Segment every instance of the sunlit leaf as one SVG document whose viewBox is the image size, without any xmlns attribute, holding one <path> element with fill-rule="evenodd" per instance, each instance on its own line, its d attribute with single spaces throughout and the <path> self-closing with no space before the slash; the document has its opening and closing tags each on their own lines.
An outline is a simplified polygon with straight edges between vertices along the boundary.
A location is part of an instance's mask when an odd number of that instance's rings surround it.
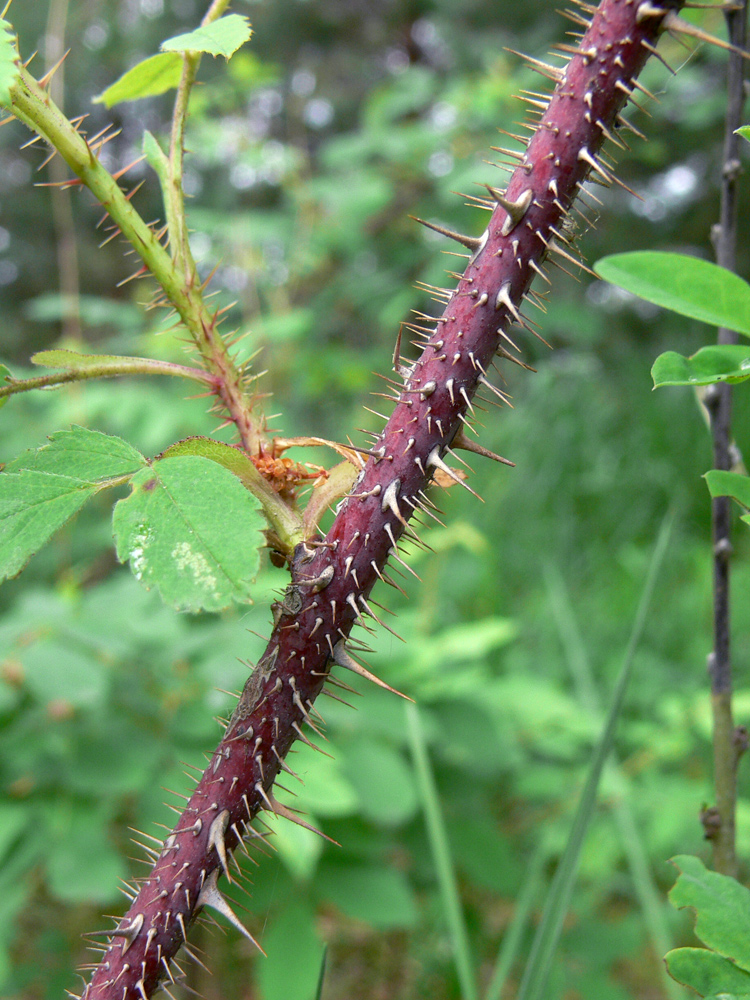
<svg viewBox="0 0 750 1000">
<path fill-rule="evenodd" d="M 594 269 L 601 278 L 659 306 L 718 327 L 724 327 L 750 336 L 750 285 L 737 275 L 710 262 L 682 254 L 654 252 L 630 252 L 605 257 L 594 265 Z"/>
<path fill-rule="evenodd" d="M 100 94 L 93 98 L 93 103 L 102 103 L 109 108 L 119 103 L 159 95 L 177 86 L 181 76 L 183 60 L 178 53 L 164 52 L 139 62 Z"/>
<path fill-rule="evenodd" d="M 220 55 L 228 58 L 250 39 L 252 32 L 248 19 L 242 15 L 232 14 L 223 17 L 208 25 L 200 27 L 194 31 L 176 36 L 162 43 L 161 48 L 163 52 L 203 52 L 216 56 Z"/>
<path fill-rule="evenodd" d="M 658 356 L 651 370 L 654 387 L 682 385 L 701 386 L 720 382 L 737 383 L 750 379 L 750 348 L 740 345 L 713 345 L 702 348 L 692 356 L 685 357 L 676 352 L 670 351 Z"/>
<path fill-rule="evenodd" d="M 263 540 L 260 533 L 265 523 L 256 500 L 228 470 L 205 458 L 193 455 L 157 460 L 133 478 L 131 495 L 116 505 L 113 520 L 118 558 L 129 562 L 134 575 L 146 587 L 156 586 L 165 601 L 179 610 L 221 610 L 234 602 L 251 603 L 252 580 L 259 566 L 259 548 Z"/>
</svg>

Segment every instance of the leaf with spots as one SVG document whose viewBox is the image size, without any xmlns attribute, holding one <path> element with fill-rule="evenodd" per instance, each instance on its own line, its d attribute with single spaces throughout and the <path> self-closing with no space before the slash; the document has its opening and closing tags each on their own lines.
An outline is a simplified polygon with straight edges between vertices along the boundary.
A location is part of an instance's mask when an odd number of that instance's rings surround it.
<svg viewBox="0 0 750 1000">
<path fill-rule="evenodd" d="M 220 611 L 235 602 L 252 603 L 250 594 L 252 580 L 258 569 L 264 519 L 257 501 L 226 468 L 198 455 L 159 459 L 133 477 L 131 495 L 116 505 L 113 520 L 118 559 L 129 562 L 134 575 L 147 588 L 156 587 L 166 602 L 181 611 Z"/>
</svg>

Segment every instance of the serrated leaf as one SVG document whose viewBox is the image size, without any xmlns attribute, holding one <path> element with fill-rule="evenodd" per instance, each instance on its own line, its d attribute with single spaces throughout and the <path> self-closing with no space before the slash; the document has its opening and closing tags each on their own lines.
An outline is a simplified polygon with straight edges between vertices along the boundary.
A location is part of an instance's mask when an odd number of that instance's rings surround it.
<svg viewBox="0 0 750 1000">
<path fill-rule="evenodd" d="M 246 454 L 238 449 L 224 443 L 206 437 L 196 436 L 175 443 L 165 450 L 159 458 L 163 458 L 182 456 L 199 456 L 215 462 L 229 470 L 246 485 L 251 491 L 258 477 L 257 470 Z"/>
<path fill-rule="evenodd" d="M 11 24 L 4 19 L 0 19 L 0 104 L 8 107 L 11 102 L 11 90 L 19 76 L 19 57 L 17 49 L 15 32 Z"/>
<path fill-rule="evenodd" d="M 223 17 L 208 25 L 200 27 L 194 31 L 176 36 L 165 41 L 160 47 L 163 52 L 203 52 L 216 56 L 220 55 L 228 58 L 250 39 L 252 32 L 248 19 L 240 15 L 232 14 Z"/>
<path fill-rule="evenodd" d="M 650 302 L 688 317 L 719 327 L 724 327 L 750 336 L 750 285 L 734 273 L 707 261 L 681 254 L 654 252 L 633 252 L 612 255 L 601 260 L 593 268 L 600 277 Z"/>
<path fill-rule="evenodd" d="M 672 351 L 666 352 L 657 358 L 651 370 L 654 387 L 686 385 L 701 386 L 722 382 L 737 383 L 750 379 L 750 349 L 742 345 L 717 345 L 702 348 L 692 356 L 686 357 Z"/>
<path fill-rule="evenodd" d="M 750 971 L 750 891 L 734 879 L 706 869 L 700 859 L 685 854 L 671 859 L 681 873 L 669 894 L 670 901 L 676 908 L 691 907 L 695 910 L 695 933 L 703 943 L 746 971 Z"/>
<path fill-rule="evenodd" d="M 181 74 L 183 61 L 179 54 L 170 52 L 163 52 L 142 61 L 130 69 L 104 91 L 92 99 L 94 103 L 102 103 L 108 108 L 122 102 L 157 96 L 178 86 Z"/>
<path fill-rule="evenodd" d="M 700 996 L 704 996 L 732 991 L 740 994 L 750 992 L 750 974 L 739 968 L 731 961 L 711 950 L 700 948 L 679 948 L 668 952 L 665 959 L 669 973 L 674 979 L 696 991 Z"/>
<path fill-rule="evenodd" d="M 7 465 L 0 477 L 0 580 L 11 578 L 19 573 L 30 559 L 68 519 L 78 511 L 90 496 L 138 470 L 145 462 L 142 456 L 122 439 L 75 426 L 71 431 L 59 432 L 51 436 L 49 444 L 37 450 L 27 451 Z"/>
<path fill-rule="evenodd" d="M 197 611 L 202 610 L 217 611 L 228 607 L 232 602 L 251 603 L 251 583 L 259 565 L 259 553 L 265 521 L 256 500 L 229 471 L 216 463 L 200 456 L 177 456 L 157 460 L 133 478 L 131 495 L 116 504 L 113 520 L 118 559 L 129 562 L 134 575 L 146 587 L 156 586 L 165 602 L 179 610 Z"/>
<path fill-rule="evenodd" d="M 143 455 L 121 438 L 74 424 L 70 430 L 56 432 L 49 437 L 49 444 L 25 452 L 6 465 L 6 473 L 17 473 L 28 470 L 80 480 L 91 486 L 102 488 L 112 480 L 133 474 L 147 464 Z"/>
</svg>

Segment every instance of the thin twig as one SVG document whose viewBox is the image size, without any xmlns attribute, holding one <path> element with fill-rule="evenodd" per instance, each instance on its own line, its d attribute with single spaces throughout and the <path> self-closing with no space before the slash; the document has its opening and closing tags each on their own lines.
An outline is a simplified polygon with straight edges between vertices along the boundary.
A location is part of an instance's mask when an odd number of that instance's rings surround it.
<svg viewBox="0 0 750 1000">
<path fill-rule="evenodd" d="M 719 497 L 712 500 L 714 643 L 708 662 L 712 701 L 713 724 L 714 774 L 716 803 L 714 808 L 704 811 L 703 820 L 706 836 L 713 841 L 713 858 L 715 870 L 736 877 L 737 867 L 735 842 L 736 772 L 742 745 L 735 728 L 732 712 L 732 683 L 730 649 L 730 598 L 731 500 L 727 497 Z M 720 220 L 714 231 L 715 250 L 718 264 L 734 272 L 736 265 L 737 209 L 737 182 L 741 169 L 738 154 L 739 137 L 734 132 L 743 122 L 744 90 L 744 62 L 741 56 L 733 52 L 729 55 L 720 213 Z M 711 386 L 705 401 L 711 416 L 714 469 L 729 470 L 732 466 L 731 427 L 731 388 L 727 383 Z M 729 41 L 739 48 L 745 48 L 747 15 L 747 0 L 742 0 L 734 9 L 725 11 Z M 723 328 L 718 331 L 718 344 L 735 344 L 738 338 L 736 332 Z"/>
</svg>

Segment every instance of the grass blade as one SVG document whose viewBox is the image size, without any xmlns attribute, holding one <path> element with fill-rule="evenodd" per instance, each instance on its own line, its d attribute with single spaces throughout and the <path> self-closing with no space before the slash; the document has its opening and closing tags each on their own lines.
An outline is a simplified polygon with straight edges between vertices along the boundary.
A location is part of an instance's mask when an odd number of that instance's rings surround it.
<svg viewBox="0 0 750 1000">
<path fill-rule="evenodd" d="M 495 964 L 494 971 L 486 992 L 484 1000 L 500 1000 L 508 976 L 518 955 L 534 903 L 537 898 L 543 882 L 544 866 L 551 853 L 548 838 L 544 838 L 536 848 L 529 863 L 527 876 L 517 900 L 513 918 L 503 938 Z"/>
<path fill-rule="evenodd" d="M 672 516 L 668 515 L 664 520 L 657 539 L 633 626 L 603 730 L 592 756 L 588 777 L 580 798 L 567 844 L 549 891 L 540 925 L 537 931 L 516 1000 L 541 1000 L 569 905 L 576 876 L 582 845 L 594 812 L 601 774 L 612 747 L 615 730 L 632 670 L 634 654 L 642 634 L 659 570 L 661 566 L 671 532 Z"/>
<path fill-rule="evenodd" d="M 405 705 L 408 736 L 416 774 L 418 792 L 424 813 L 429 841 L 439 885 L 445 917 L 452 943 L 454 960 L 463 1000 L 477 1000 L 476 980 L 469 946 L 468 935 L 458 891 L 455 869 L 452 860 L 448 838 L 441 810 L 436 786 L 423 733 L 418 706 L 410 703 Z"/>
<path fill-rule="evenodd" d="M 632 797 L 631 784 L 621 768 L 614 750 L 606 767 L 613 769 L 611 775 L 616 795 L 612 808 L 623 851 L 627 859 L 634 888 L 658 963 L 664 989 L 671 1000 L 684 1000 L 685 992 L 669 974 L 661 958 L 674 946 L 666 915 L 666 902 L 661 899 L 655 887 L 646 849 L 631 806 Z M 561 645 L 576 688 L 579 700 L 588 711 L 597 716 L 602 712 L 601 700 L 564 579 L 557 566 L 545 566 L 545 577 L 553 619 L 556 625 Z"/>
</svg>

